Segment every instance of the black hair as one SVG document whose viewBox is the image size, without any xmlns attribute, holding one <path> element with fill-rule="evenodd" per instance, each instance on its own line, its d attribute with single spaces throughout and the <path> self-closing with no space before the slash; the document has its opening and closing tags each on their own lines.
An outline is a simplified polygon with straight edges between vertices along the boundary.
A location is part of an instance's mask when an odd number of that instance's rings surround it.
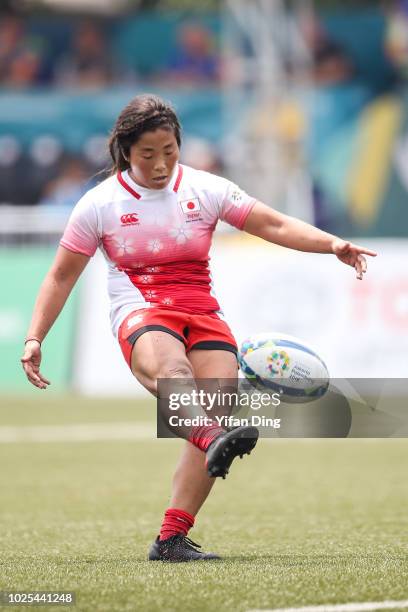
<svg viewBox="0 0 408 612">
<path fill-rule="evenodd" d="M 129 158 L 131 146 L 136 143 L 143 133 L 161 128 L 173 131 L 178 145 L 180 148 L 181 140 L 181 129 L 179 121 L 175 112 L 171 105 L 167 103 L 157 96 L 150 94 L 144 94 L 135 97 L 121 112 L 118 117 L 111 133 L 109 141 L 109 150 L 112 161 L 111 174 L 128 169 L 130 167 Z"/>
</svg>

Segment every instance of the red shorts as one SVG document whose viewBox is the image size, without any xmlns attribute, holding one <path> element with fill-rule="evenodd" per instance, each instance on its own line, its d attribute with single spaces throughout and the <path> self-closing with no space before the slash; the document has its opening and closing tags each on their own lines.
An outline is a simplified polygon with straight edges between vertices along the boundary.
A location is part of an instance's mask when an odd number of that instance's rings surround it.
<svg viewBox="0 0 408 612">
<path fill-rule="evenodd" d="M 131 367 L 131 355 L 134 344 L 141 335 L 149 331 L 164 331 L 175 337 L 185 345 L 186 353 L 194 349 L 215 350 L 225 350 L 237 354 L 237 344 L 228 325 L 215 314 L 206 315 L 187 313 L 165 308 L 155 307 L 133 311 L 126 317 L 119 327 L 118 340 L 127 364 Z"/>
</svg>

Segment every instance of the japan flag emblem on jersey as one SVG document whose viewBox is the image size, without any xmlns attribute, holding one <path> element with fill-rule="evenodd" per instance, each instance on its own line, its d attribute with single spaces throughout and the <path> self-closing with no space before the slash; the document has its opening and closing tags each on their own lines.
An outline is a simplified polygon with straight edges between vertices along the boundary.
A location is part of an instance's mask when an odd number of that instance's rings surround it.
<svg viewBox="0 0 408 612">
<path fill-rule="evenodd" d="M 198 198 L 190 198 L 192 199 L 181 201 L 180 204 L 182 209 L 185 214 L 197 212 L 201 210 L 201 208 L 200 203 Z"/>
</svg>

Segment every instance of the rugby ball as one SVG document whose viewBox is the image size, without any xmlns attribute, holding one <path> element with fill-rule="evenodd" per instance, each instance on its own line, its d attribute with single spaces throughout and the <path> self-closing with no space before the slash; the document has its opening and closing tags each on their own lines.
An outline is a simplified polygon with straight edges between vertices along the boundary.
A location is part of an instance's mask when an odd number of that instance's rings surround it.
<svg viewBox="0 0 408 612">
<path fill-rule="evenodd" d="M 329 375 L 328 370 L 324 362 L 310 345 L 295 337 L 278 333 L 264 333 L 254 335 L 248 338 L 242 343 L 238 356 L 240 367 L 245 377 L 257 388 L 266 388 L 280 394 L 282 401 L 290 403 L 301 403 L 313 401 L 323 396 L 329 387 Z"/>
</svg>

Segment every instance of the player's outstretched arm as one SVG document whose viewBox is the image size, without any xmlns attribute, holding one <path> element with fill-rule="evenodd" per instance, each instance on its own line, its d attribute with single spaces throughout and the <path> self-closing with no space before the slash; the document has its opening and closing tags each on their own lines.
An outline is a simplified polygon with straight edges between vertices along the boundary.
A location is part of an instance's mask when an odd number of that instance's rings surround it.
<svg viewBox="0 0 408 612">
<path fill-rule="evenodd" d="M 285 247 L 301 251 L 334 254 L 342 262 L 355 268 L 359 281 L 367 269 L 367 263 L 364 255 L 376 256 L 376 252 L 359 246 L 328 233 L 300 220 L 281 213 L 257 201 L 252 210 L 249 214 L 244 225 L 243 230 L 268 241 Z"/>
<path fill-rule="evenodd" d="M 45 389 L 51 383 L 40 373 L 41 355 L 41 344 L 49 330 L 59 315 L 71 291 L 90 258 L 84 255 L 71 252 L 60 245 L 52 266 L 48 272 L 40 288 L 34 308 L 32 318 L 27 335 L 24 353 L 21 359 L 22 365 L 28 379 L 32 384 L 41 389 Z"/>
</svg>

